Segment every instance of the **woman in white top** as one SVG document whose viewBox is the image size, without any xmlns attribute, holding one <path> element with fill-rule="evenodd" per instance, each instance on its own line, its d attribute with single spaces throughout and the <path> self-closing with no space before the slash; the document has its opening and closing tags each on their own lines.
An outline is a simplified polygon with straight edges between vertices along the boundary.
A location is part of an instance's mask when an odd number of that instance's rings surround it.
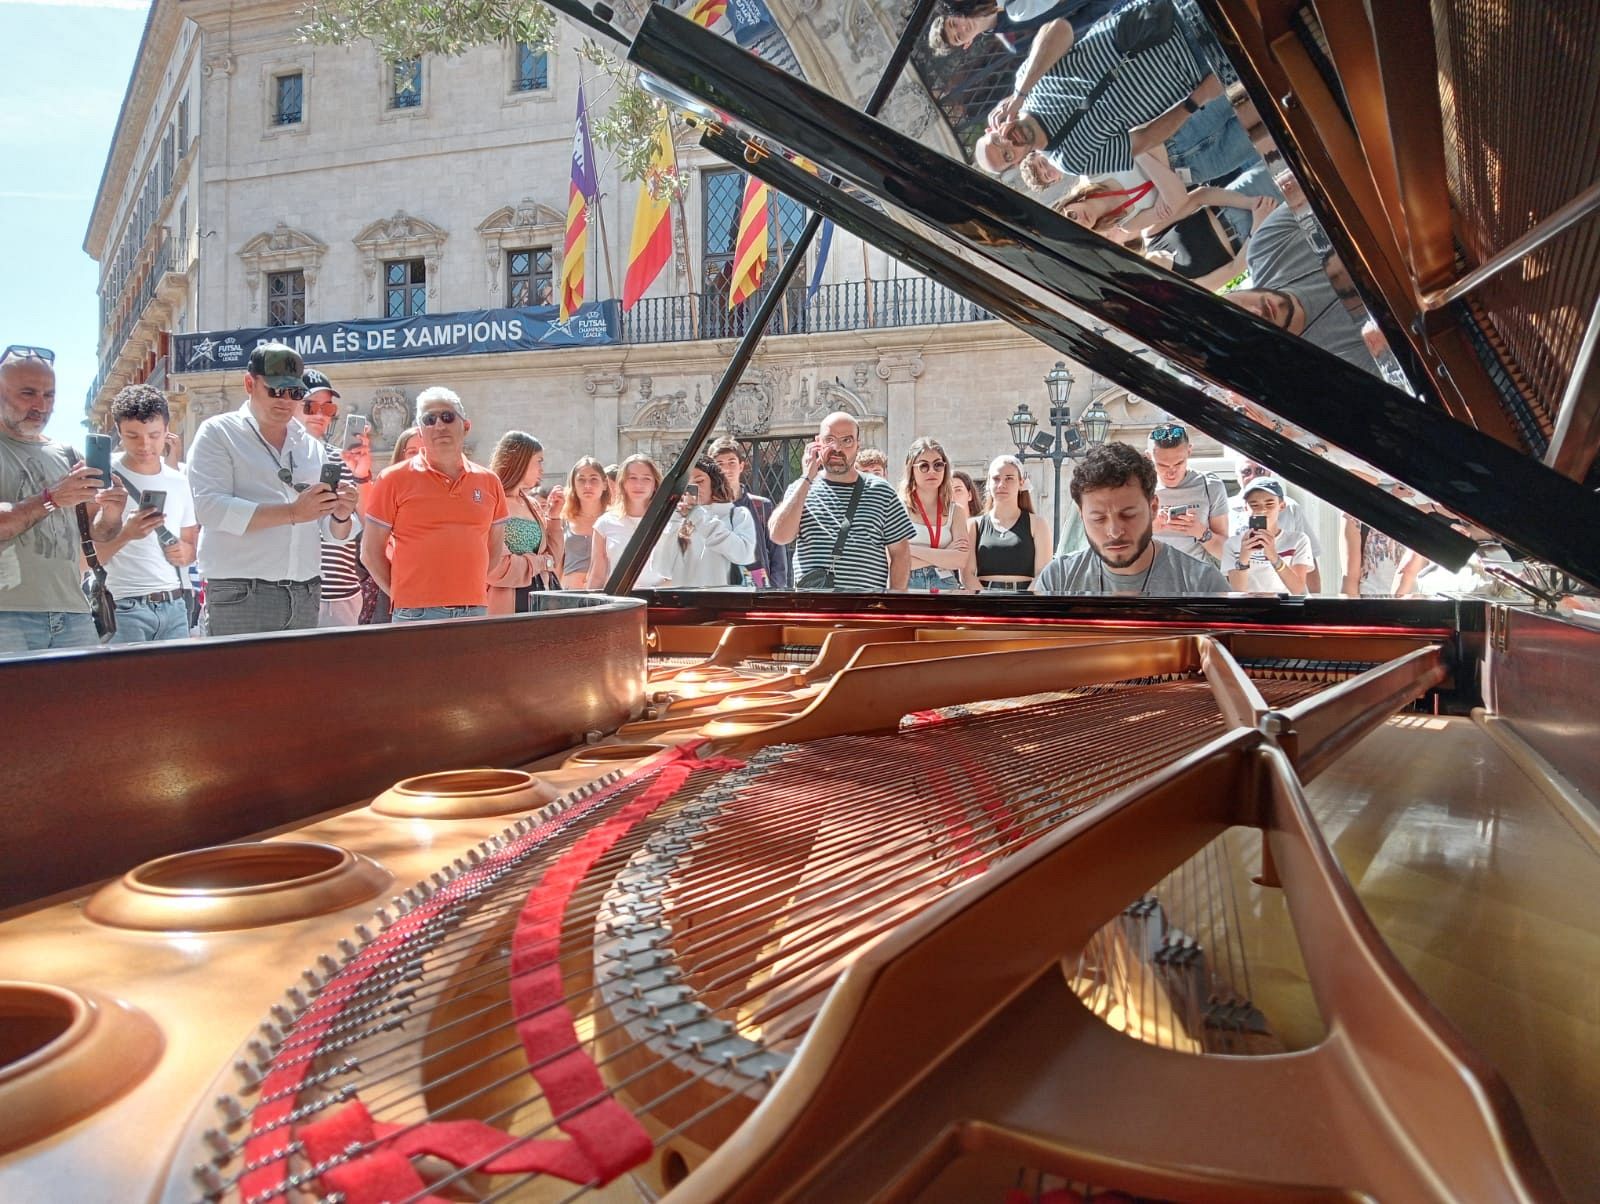
<svg viewBox="0 0 1600 1204">
<path fill-rule="evenodd" d="M 604 589 L 611 571 L 641 520 L 662 479 L 659 468 L 651 458 L 643 454 L 633 454 L 619 465 L 617 496 L 610 511 L 594 522 L 588 583 L 589 589 Z M 635 588 L 652 588 L 662 583 L 660 576 L 646 563 L 635 582 Z"/>
<path fill-rule="evenodd" d="M 951 466 L 942 446 L 932 438 L 918 438 L 907 453 L 900 494 L 915 530 L 910 542 L 911 570 L 908 584 L 911 589 L 957 590 L 964 587 L 976 589 L 976 579 L 965 580 L 971 546 L 970 519 L 953 503 Z"/>
<path fill-rule="evenodd" d="M 1279 527 L 1278 519 L 1284 505 L 1284 488 L 1279 480 L 1263 477 L 1250 481 L 1242 495 L 1249 511 L 1249 525 L 1229 536 L 1224 545 L 1222 560 L 1232 590 L 1261 593 L 1305 595 L 1307 576 L 1314 563 L 1309 538 L 1303 533 L 1290 534 Z"/>
<path fill-rule="evenodd" d="M 691 469 L 687 486 L 677 508 L 678 521 L 670 523 L 651 557 L 650 568 L 661 576 L 663 585 L 675 588 L 726 588 L 736 577 L 736 566 L 746 564 L 755 558 L 756 534 L 753 515 L 748 509 L 734 506 L 723 474 L 709 457 L 700 457 Z"/>
</svg>

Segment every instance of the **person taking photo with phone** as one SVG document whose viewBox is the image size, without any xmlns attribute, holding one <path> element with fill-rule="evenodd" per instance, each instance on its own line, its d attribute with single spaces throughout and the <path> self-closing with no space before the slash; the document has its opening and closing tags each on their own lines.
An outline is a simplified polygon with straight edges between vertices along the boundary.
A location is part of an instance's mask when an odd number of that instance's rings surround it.
<svg viewBox="0 0 1600 1204">
<path fill-rule="evenodd" d="M 703 455 L 695 461 L 677 508 L 676 522 L 668 522 L 666 537 L 660 540 L 652 554 L 651 567 L 661 576 L 663 585 L 670 588 L 701 588 L 726 587 L 737 567 L 750 563 L 757 553 L 756 525 L 750 511 L 735 504 L 732 493 L 715 460 Z"/>
<path fill-rule="evenodd" d="M 340 484 L 355 484 L 359 493 L 371 480 L 370 451 L 364 418 L 357 415 L 340 418 L 340 395 L 327 375 L 315 368 L 307 368 L 301 377 L 306 391 L 299 420 L 311 435 L 322 442 L 327 460 L 341 465 Z M 318 627 L 341 627 L 358 625 L 363 599 L 358 540 L 322 540 L 320 563 L 321 584 L 318 619 Z"/>
<path fill-rule="evenodd" d="M 97 556 L 106 569 L 107 587 L 115 601 L 117 623 L 110 644 L 151 643 L 185 638 L 190 634 L 187 566 L 194 562 L 199 531 L 189 479 L 162 460 L 171 422 L 167 399 L 159 389 L 144 383 L 120 389 L 110 405 L 110 415 L 122 449 L 112 460 L 113 475 L 128 494 L 121 533 L 109 541 L 96 541 Z"/>
<path fill-rule="evenodd" d="M 126 492 L 79 460 L 71 448 L 42 434 L 55 406 L 54 352 L 44 348 L 13 345 L 0 354 L 0 658 L 54 649 L 92 647 L 100 641 L 81 585 L 79 507 L 84 505 L 93 539 L 111 540 L 120 532 Z"/>
<path fill-rule="evenodd" d="M 354 539 L 361 526 L 354 516 L 360 499 L 354 483 L 328 484 L 323 472 L 338 482 L 338 465 L 328 458 L 323 443 L 302 424 L 305 366 L 300 356 L 283 343 L 263 343 L 252 349 L 242 381 L 247 398 L 237 410 L 207 418 L 196 433 L 189 457 L 189 476 L 201 529 L 197 562 L 206 581 L 206 630 L 212 637 L 317 627 L 320 613 L 322 539 L 344 542 Z"/>
<path fill-rule="evenodd" d="M 1223 564 L 1227 566 L 1230 587 L 1237 591 L 1302 595 L 1306 592 L 1306 579 L 1314 562 L 1309 539 L 1304 533 L 1292 534 L 1281 530 L 1278 520 L 1284 506 L 1285 492 L 1281 481 L 1270 477 L 1257 477 L 1245 486 L 1243 497 L 1250 514 L 1246 525 L 1229 537 L 1224 546 Z"/>
</svg>

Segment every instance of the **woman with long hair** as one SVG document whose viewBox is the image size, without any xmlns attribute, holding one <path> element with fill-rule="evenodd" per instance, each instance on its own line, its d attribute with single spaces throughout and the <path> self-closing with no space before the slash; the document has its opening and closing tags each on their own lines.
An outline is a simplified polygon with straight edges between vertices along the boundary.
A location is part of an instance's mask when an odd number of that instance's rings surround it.
<svg viewBox="0 0 1600 1204">
<path fill-rule="evenodd" d="M 488 613 L 492 615 L 529 612 L 532 593 L 561 588 L 556 573 L 563 545 L 559 526 L 554 520 L 561 498 L 540 499 L 536 492 L 542 478 L 544 454 L 541 442 L 527 432 L 511 431 L 503 435 L 492 452 L 490 468 L 500 480 L 506 496 L 508 512 L 504 535 L 507 555 L 489 575 Z"/>
<path fill-rule="evenodd" d="M 678 504 L 676 522 L 670 523 L 651 556 L 651 568 L 662 577 L 662 584 L 677 588 L 727 587 L 737 576 L 737 567 L 751 561 L 755 556 L 756 536 L 754 517 L 747 508 L 733 506 L 733 498 L 722 473 L 712 458 L 703 455 L 694 462 L 684 494 Z"/>
<path fill-rule="evenodd" d="M 401 431 L 397 438 L 391 455 L 390 466 L 408 459 L 414 454 L 422 449 L 419 440 L 419 428 L 415 426 L 410 426 Z"/>
<path fill-rule="evenodd" d="M 661 482 L 661 472 L 654 460 L 642 453 L 635 453 L 622 461 L 618 467 L 616 495 L 610 510 L 594 523 L 590 566 L 587 583 L 589 589 L 605 588 L 612 569 L 635 531 Z M 635 583 L 636 588 L 651 588 L 661 583 L 659 575 L 646 563 Z"/>
<path fill-rule="evenodd" d="M 915 440 L 907 454 L 899 492 L 915 530 L 910 542 L 911 567 L 908 588 L 953 591 L 965 586 L 976 588 L 975 580 L 965 581 L 961 578 L 968 566 L 971 544 L 969 519 L 953 501 L 951 468 L 947 454 L 937 440 L 925 437 Z"/>
<path fill-rule="evenodd" d="M 988 475 L 988 507 L 978 520 L 968 570 L 969 577 L 980 581 L 984 590 L 1027 591 L 1051 557 L 1051 535 L 1048 523 L 1034 512 L 1029 481 L 1017 456 L 1003 453 L 991 462 Z"/>
<path fill-rule="evenodd" d="M 391 622 L 391 604 L 388 595 L 384 593 L 367 571 L 363 565 L 361 569 L 363 599 L 359 621 L 363 625 L 382 625 Z M 407 460 L 421 448 L 418 426 L 410 426 L 401 431 L 397 437 L 388 463 L 389 467 Z M 392 540 L 388 546 L 392 554 Z M 365 499 L 363 495 L 363 516 Z"/>
<path fill-rule="evenodd" d="M 958 470 L 951 473 L 951 491 L 953 504 L 962 511 L 969 520 L 974 519 L 983 510 L 982 495 L 970 474 Z"/>
<path fill-rule="evenodd" d="M 594 456 L 584 456 L 575 462 L 568 474 L 561 512 L 564 554 L 560 572 L 561 585 L 567 589 L 582 589 L 587 587 L 594 525 L 612 503 L 611 484 L 604 467 Z"/>
</svg>

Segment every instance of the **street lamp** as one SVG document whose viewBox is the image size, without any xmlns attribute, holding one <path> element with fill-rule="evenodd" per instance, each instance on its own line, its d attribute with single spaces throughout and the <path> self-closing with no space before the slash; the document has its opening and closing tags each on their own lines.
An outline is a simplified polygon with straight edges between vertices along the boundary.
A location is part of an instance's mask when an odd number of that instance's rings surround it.
<svg viewBox="0 0 1600 1204">
<path fill-rule="evenodd" d="M 1019 460 L 1051 461 L 1054 469 L 1053 505 L 1055 538 L 1059 538 L 1061 526 L 1061 472 L 1063 463 L 1086 456 L 1090 448 L 1102 445 L 1110 434 L 1111 418 L 1098 397 L 1093 398 L 1077 422 L 1072 419 L 1069 400 L 1074 378 L 1063 361 L 1057 361 L 1044 380 L 1050 407 L 1049 419 L 1054 434 L 1040 432 L 1038 421 L 1026 403 L 1019 403 L 1015 412 L 1007 421 Z"/>
</svg>

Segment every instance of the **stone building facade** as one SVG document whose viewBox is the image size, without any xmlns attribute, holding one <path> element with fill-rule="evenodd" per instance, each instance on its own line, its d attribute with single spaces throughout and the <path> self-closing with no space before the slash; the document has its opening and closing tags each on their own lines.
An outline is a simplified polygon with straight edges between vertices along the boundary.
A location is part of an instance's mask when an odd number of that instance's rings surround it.
<svg viewBox="0 0 1600 1204">
<path fill-rule="evenodd" d="M 94 421 L 121 385 L 146 378 L 167 388 L 185 441 L 203 418 L 241 403 L 238 368 L 174 360 L 183 335 L 254 331 L 286 321 L 319 325 L 380 320 L 395 313 L 456 314 L 538 303 L 559 279 L 575 105 L 581 75 L 592 114 L 606 108 L 606 83 L 579 59 L 577 31 L 564 24 L 561 45 L 543 57 L 509 44 L 404 65 L 385 62 L 371 45 L 311 46 L 297 39 L 297 0 L 154 0 L 85 244 L 102 267 L 101 373 L 85 404 Z M 1013 449 L 1006 420 L 1020 402 L 1048 411 L 1043 381 L 1055 353 L 839 231 L 815 295 L 796 287 L 734 394 L 724 428 L 754 442 L 772 489 L 786 480 L 819 416 L 834 408 L 859 415 L 865 443 L 884 447 L 894 465 L 916 436 L 940 437 L 957 465 L 979 475 L 992 455 Z M 720 376 L 743 326 L 716 291 L 715 270 L 730 238 L 728 197 L 739 188 L 729 166 L 699 150 L 687 132 L 677 148 L 692 183 L 675 219 L 675 259 L 603 344 L 432 356 L 358 358 L 323 364 L 351 409 L 372 418 L 380 452 L 408 422 L 412 399 L 427 385 L 448 384 L 466 399 L 479 459 L 507 429 L 528 429 L 544 441 L 552 474 L 586 453 L 610 462 L 638 449 L 663 457 L 677 451 Z M 780 29 L 764 49 L 830 92 L 864 98 L 891 39 L 882 5 L 768 1 Z M 637 185 L 623 181 L 600 154 L 601 211 L 591 225 L 586 296 L 601 303 L 620 294 Z M 1097 394 L 1112 414 L 1113 436 L 1138 440 L 1163 415 L 1075 367 L 1074 414 Z M 952 152 L 950 129 L 915 78 L 905 80 L 886 109 L 896 127 Z M 791 241 L 804 216 L 790 202 L 774 202 L 772 221 Z M 1050 514 L 1053 477 L 1048 465 L 1030 465 L 1041 510 Z"/>
</svg>

